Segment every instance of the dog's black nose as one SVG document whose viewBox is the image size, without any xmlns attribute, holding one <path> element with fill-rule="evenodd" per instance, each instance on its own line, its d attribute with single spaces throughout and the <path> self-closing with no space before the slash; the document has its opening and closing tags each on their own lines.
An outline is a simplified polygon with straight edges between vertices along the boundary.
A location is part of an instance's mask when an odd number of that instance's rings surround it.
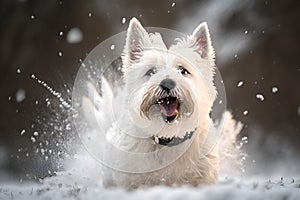
<svg viewBox="0 0 300 200">
<path fill-rule="evenodd" d="M 176 84 L 172 79 L 166 78 L 168 79 L 165 79 L 161 81 L 159 86 L 164 90 L 166 90 L 168 92 L 174 88 L 175 88 Z"/>
</svg>

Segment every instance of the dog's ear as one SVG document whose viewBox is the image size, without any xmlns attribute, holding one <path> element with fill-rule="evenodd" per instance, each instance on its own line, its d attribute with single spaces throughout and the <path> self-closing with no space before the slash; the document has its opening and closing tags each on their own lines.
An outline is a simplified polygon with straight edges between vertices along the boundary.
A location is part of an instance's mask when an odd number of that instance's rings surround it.
<svg viewBox="0 0 300 200">
<path fill-rule="evenodd" d="M 214 50 L 211 43 L 211 40 L 207 24 L 206 22 L 203 22 L 194 30 L 191 36 L 193 46 L 198 53 L 200 54 L 203 59 L 205 59 L 209 57 L 214 58 Z"/>
<path fill-rule="evenodd" d="M 138 20 L 136 18 L 132 18 L 129 23 L 129 27 L 127 31 L 126 43 L 125 46 L 122 57 L 123 67 L 122 72 L 123 70 L 124 74 L 134 61 L 140 58 L 141 54 L 145 49 L 145 48 L 150 46 L 151 44 L 150 40 L 149 35 Z"/>
</svg>

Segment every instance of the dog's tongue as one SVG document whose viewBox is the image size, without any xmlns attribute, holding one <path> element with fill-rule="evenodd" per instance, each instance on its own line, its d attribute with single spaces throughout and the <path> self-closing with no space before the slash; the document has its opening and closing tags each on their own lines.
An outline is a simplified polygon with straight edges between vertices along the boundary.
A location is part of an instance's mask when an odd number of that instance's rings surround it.
<svg viewBox="0 0 300 200">
<path fill-rule="evenodd" d="M 168 98 L 166 99 L 162 102 L 161 102 L 160 106 L 161 104 L 161 111 L 164 115 L 168 117 L 173 116 L 177 113 L 178 103 L 178 99 L 174 98 Z"/>
</svg>

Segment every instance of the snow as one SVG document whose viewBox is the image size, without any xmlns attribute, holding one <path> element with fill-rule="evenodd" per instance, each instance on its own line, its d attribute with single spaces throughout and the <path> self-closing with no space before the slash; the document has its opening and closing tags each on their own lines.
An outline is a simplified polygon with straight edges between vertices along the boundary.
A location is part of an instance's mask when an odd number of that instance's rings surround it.
<svg viewBox="0 0 300 200">
<path fill-rule="evenodd" d="M 66 108 L 71 108 L 71 106 L 63 97 L 62 99 L 62 94 L 58 92 L 55 90 L 42 80 L 38 79 L 34 73 L 33 75 L 32 73 L 31 78 L 34 80 L 39 84 L 43 86 L 46 89 L 61 102 L 61 106 L 65 107 Z M 47 105 L 51 104 L 50 103 L 48 98 L 48 101 L 46 98 Z"/>
<path fill-rule="evenodd" d="M 32 134 L 36 137 L 38 136 L 38 132 L 36 131 Z"/>
<path fill-rule="evenodd" d="M 24 89 L 18 89 L 15 96 L 17 102 L 19 103 L 23 101 L 26 97 L 26 93 Z"/>
<path fill-rule="evenodd" d="M 247 144 L 248 142 L 248 137 L 247 136 L 243 136 L 242 139 L 241 139 L 244 144 Z"/>
<path fill-rule="evenodd" d="M 115 45 L 111 45 L 110 48 L 112 50 L 116 49 L 115 48 Z"/>
<path fill-rule="evenodd" d="M 278 87 L 274 87 L 276 86 L 272 87 L 272 93 L 277 93 L 279 91 Z"/>
<path fill-rule="evenodd" d="M 35 137 L 31 136 L 33 137 L 30 138 L 31 142 L 35 143 L 36 141 Z"/>
<path fill-rule="evenodd" d="M 82 41 L 83 37 L 82 31 L 77 27 L 74 27 L 70 29 L 67 35 L 67 42 L 72 44 L 79 43 Z"/>
<path fill-rule="evenodd" d="M 39 180 L 35 182 L 21 179 L 18 181 L 3 181 L 0 175 L 0 200 L 19 200 L 54 199 L 58 200 L 63 199 L 67 200 L 76 199 L 84 199 L 88 200 L 99 199 L 153 199 L 195 199 L 224 200 L 228 199 L 237 200 L 245 199 L 268 200 L 283 200 L 281 199 L 295 200 L 300 198 L 300 181 L 299 177 L 289 178 L 281 178 L 277 177 L 267 178 L 260 176 L 246 175 L 229 177 L 222 174 L 217 184 L 213 185 L 203 185 L 196 187 L 188 186 L 188 185 L 180 187 L 175 186 L 171 187 L 164 186 L 146 187 L 130 191 L 127 191 L 121 188 L 104 188 L 101 183 L 101 175 L 100 164 L 82 148 L 79 148 L 78 153 L 70 160 L 65 160 L 64 164 L 66 171 L 57 172 L 54 176 Z M 6 154 L 0 150 L 0 161 Z M 241 142 L 247 142 L 249 138 L 243 137 Z M 44 158 L 49 159 L 46 155 Z"/>
<path fill-rule="evenodd" d="M 243 81 L 239 81 L 237 85 L 237 87 L 239 87 L 243 86 L 244 82 Z"/>
<path fill-rule="evenodd" d="M 126 18 L 124 16 L 122 19 L 122 24 L 125 24 L 126 20 Z"/>
<path fill-rule="evenodd" d="M 25 134 L 26 130 L 25 132 L 25 129 L 22 129 L 20 133 L 21 136 Z"/>
<path fill-rule="evenodd" d="M 45 99 L 46 103 L 47 108 L 50 104 L 49 98 L 47 98 Z"/>
<path fill-rule="evenodd" d="M 300 198 L 300 190 L 299 188 L 300 180 L 294 181 L 290 180 L 286 182 L 284 180 L 268 181 L 251 181 L 232 179 L 226 179 L 220 180 L 218 184 L 214 185 L 209 185 L 194 187 L 187 186 L 181 187 L 172 187 L 158 186 L 150 188 L 142 188 L 132 191 L 127 191 L 120 188 L 106 189 L 98 185 L 85 185 L 75 182 L 69 177 L 56 177 L 43 180 L 41 184 L 29 182 L 25 182 L 14 184 L 12 183 L 0 184 L 0 199 L 3 200 L 20 199 L 24 200 L 47 199 L 88 199 L 131 199 L 154 199 L 195 199 L 226 200 L 224 199 L 239 200 L 241 199 L 246 200 L 250 199 L 263 200 L 280 200 L 284 199 L 295 200 Z"/>
<path fill-rule="evenodd" d="M 256 93 L 256 98 L 261 101 L 265 101 L 263 100 L 265 99 L 263 94 L 258 93 L 257 95 Z"/>
</svg>

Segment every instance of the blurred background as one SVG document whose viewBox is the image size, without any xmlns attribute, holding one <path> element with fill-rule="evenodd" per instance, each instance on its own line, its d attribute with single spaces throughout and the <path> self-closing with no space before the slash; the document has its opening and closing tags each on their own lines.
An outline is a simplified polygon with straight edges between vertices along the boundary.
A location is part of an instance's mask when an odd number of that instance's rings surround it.
<svg viewBox="0 0 300 200">
<path fill-rule="evenodd" d="M 32 75 L 44 81 L 50 87 L 59 92 L 66 101 L 70 102 L 71 90 L 81 60 L 98 44 L 111 36 L 127 29 L 129 20 L 133 17 L 137 17 L 145 27 L 162 27 L 179 31 L 188 34 L 201 22 L 207 21 L 215 50 L 217 66 L 224 80 L 227 94 L 227 106 L 237 120 L 245 125 L 240 137 L 247 136 L 249 142 L 244 148 L 247 153 L 245 173 L 251 175 L 259 174 L 266 176 L 274 175 L 285 176 L 300 174 L 300 90 L 300 63 L 299 59 L 300 29 L 300 2 L 295 0 L 274 0 L 270 1 L 254 0 L 241 1 L 237 0 L 171 0 L 162 1 L 120 0 L 43 0 L 0 0 L 0 110 L 0 180 L 31 178 L 36 178 L 52 175 L 53 171 L 61 169 L 57 161 L 68 156 L 69 147 L 73 146 L 74 133 L 68 123 L 68 112 L 61 106 L 61 102 L 35 80 Z M 64 143 L 69 143 L 68 149 Z"/>
</svg>

